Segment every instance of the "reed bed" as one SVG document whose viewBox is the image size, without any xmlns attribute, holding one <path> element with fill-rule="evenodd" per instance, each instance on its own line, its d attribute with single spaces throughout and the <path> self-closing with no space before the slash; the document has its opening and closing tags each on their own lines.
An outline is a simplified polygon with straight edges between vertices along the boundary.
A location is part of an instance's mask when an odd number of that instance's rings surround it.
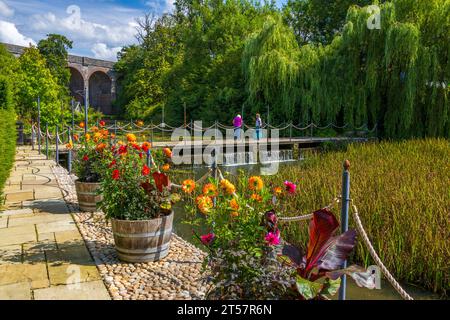
<svg viewBox="0 0 450 320">
<path fill-rule="evenodd" d="M 428 139 L 396 142 L 385 142 L 349 145 L 345 151 L 329 152 L 307 156 L 305 161 L 295 166 L 283 167 L 277 175 L 269 177 L 272 183 L 280 185 L 285 179 L 297 183 L 298 196 L 290 198 L 285 214 L 293 216 L 308 213 L 329 204 L 333 198 L 341 193 L 342 166 L 345 159 L 351 162 L 351 197 L 358 208 L 364 226 L 381 259 L 398 280 L 417 285 L 447 297 L 450 284 L 449 268 L 450 254 L 450 141 L 442 139 Z M 300 244 L 306 243 L 307 235 L 307 222 L 292 222 L 285 225 L 284 234 L 288 241 Z M 352 262 L 367 266 L 373 263 L 368 251 L 360 240 L 354 254 L 351 258 Z M 335 206 L 334 213 L 340 217 L 340 206 Z M 350 217 L 350 227 L 354 227 L 353 219 Z"/>
</svg>

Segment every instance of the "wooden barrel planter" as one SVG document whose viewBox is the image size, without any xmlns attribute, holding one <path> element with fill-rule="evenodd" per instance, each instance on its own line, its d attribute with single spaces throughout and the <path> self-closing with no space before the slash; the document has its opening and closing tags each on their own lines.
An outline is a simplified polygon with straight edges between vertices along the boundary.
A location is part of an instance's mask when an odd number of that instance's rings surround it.
<svg viewBox="0 0 450 320">
<path fill-rule="evenodd" d="M 99 188 L 101 184 L 99 183 L 89 183 L 85 182 L 75 181 L 76 190 L 77 194 L 78 202 L 80 210 L 87 212 L 93 212 L 97 211 L 97 203 L 102 200 L 102 196 L 96 193 Z"/>
<path fill-rule="evenodd" d="M 122 220 L 112 219 L 112 228 L 116 249 L 119 259 L 128 262 L 144 262 L 157 261 L 166 257 L 169 251 L 169 247 L 172 233 L 173 215 L 173 210 L 169 215 L 154 219 L 148 220 Z"/>
</svg>

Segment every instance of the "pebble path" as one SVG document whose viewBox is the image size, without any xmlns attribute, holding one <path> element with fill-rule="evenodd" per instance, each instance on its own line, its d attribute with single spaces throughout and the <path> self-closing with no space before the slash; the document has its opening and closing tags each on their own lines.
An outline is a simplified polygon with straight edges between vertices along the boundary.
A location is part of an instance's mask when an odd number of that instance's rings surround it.
<svg viewBox="0 0 450 320">
<path fill-rule="evenodd" d="M 207 280 L 202 270 L 202 263 L 206 254 L 196 247 L 174 234 L 172 236 L 169 253 L 165 258 L 157 262 L 141 263 L 127 263 L 119 260 L 114 247 L 114 242 L 110 224 L 106 221 L 102 212 L 90 213 L 79 212 L 73 176 L 69 175 L 64 168 L 57 166 L 53 170 L 59 185 L 63 192 L 67 203 L 72 212 L 79 229 L 94 260 L 105 284 L 112 298 L 118 300 L 144 300 L 161 299 L 166 300 L 173 299 L 180 300 L 203 299 L 208 288 Z"/>
</svg>

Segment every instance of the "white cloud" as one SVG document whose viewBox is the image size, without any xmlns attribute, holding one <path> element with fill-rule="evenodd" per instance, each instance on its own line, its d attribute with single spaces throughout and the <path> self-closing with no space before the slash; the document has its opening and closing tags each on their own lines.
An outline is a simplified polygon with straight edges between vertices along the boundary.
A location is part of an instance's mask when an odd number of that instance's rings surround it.
<svg viewBox="0 0 450 320">
<path fill-rule="evenodd" d="M 104 43 L 98 43 L 94 44 L 91 50 L 93 53 L 95 58 L 104 60 L 115 61 L 117 60 L 117 53 L 123 48 L 121 47 L 114 47 L 110 48 Z"/>
<path fill-rule="evenodd" d="M 107 25 L 84 20 L 79 16 L 70 15 L 66 17 L 61 18 L 50 12 L 43 14 L 39 14 L 33 15 L 30 23 L 33 30 L 36 31 L 56 33 L 61 33 L 65 35 L 71 40 L 83 42 L 100 42 L 105 43 L 110 46 L 117 46 L 127 44 L 134 42 L 134 37 L 136 33 L 136 27 L 137 25 L 135 21 L 123 22 L 111 21 L 111 25 Z"/>
<path fill-rule="evenodd" d="M 167 13 L 171 12 L 175 8 L 174 3 L 176 1 L 172 0 L 159 0 L 157 1 L 154 0 L 150 1 L 146 1 L 145 4 L 147 6 L 157 13 L 163 12 L 161 13 Z"/>
<path fill-rule="evenodd" d="M 10 8 L 4 1 L 0 0 L 0 16 L 9 17 L 13 16 L 14 14 L 14 9 Z"/>
<path fill-rule="evenodd" d="M 34 45 L 36 44 L 34 40 L 25 36 L 19 32 L 15 25 L 15 24 L 6 21 L 0 20 L 0 42 L 8 43 L 18 45 L 25 46 L 29 46 L 30 43 Z"/>
</svg>

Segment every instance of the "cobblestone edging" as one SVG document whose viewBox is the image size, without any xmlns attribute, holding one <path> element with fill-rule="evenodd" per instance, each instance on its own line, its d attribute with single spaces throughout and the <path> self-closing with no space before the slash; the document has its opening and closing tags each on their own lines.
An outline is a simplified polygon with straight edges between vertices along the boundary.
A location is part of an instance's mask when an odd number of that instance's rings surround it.
<svg viewBox="0 0 450 320">
<path fill-rule="evenodd" d="M 63 191 L 64 197 L 90 252 L 93 257 L 104 282 L 112 298 L 117 300 L 156 299 L 203 299 L 208 288 L 201 272 L 202 264 L 205 255 L 202 251 L 173 233 L 168 256 L 161 261 L 146 263 L 126 263 L 119 260 L 116 254 L 111 228 L 105 219 L 103 212 L 97 212 L 93 214 L 79 212 L 75 187 L 73 179 L 63 167 L 53 165 L 52 169 L 60 187 Z"/>
</svg>

